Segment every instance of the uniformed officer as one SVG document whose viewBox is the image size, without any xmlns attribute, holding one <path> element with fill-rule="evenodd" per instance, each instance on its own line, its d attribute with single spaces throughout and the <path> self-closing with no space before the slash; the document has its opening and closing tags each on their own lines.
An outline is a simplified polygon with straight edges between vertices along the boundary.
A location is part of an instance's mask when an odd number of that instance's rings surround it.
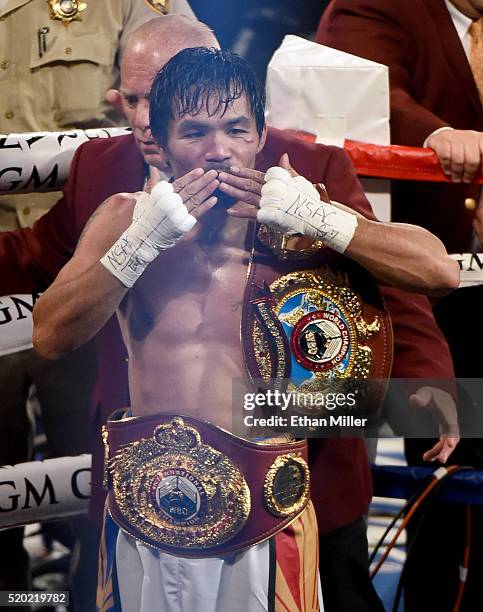
<svg viewBox="0 0 483 612">
<path fill-rule="evenodd" d="M 123 119 L 105 102 L 106 90 L 118 87 L 120 59 L 130 33 L 144 22 L 165 12 L 193 15 L 186 0 L 54 0 L 0 0 L 0 135 L 14 132 L 51 131 L 78 128 L 102 127 L 119 124 Z M 14 229 L 19 226 L 29 226 L 55 202 L 58 196 L 37 193 L 24 196 L 3 196 L 0 200 L 0 230 Z"/>
</svg>

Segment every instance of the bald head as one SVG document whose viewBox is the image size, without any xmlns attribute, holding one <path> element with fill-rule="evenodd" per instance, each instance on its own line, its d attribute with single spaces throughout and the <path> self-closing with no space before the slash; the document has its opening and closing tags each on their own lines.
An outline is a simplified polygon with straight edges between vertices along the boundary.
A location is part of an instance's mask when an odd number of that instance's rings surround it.
<svg viewBox="0 0 483 612">
<path fill-rule="evenodd" d="M 159 69 L 181 50 L 190 47 L 219 47 L 216 37 L 207 25 L 182 15 L 168 15 L 148 21 L 138 28 L 130 37 L 124 54 L 121 69 L 122 73 L 123 66 L 139 56 L 155 58 Z"/>
<path fill-rule="evenodd" d="M 122 110 L 133 131 L 136 142 L 147 163 L 159 166 L 159 151 L 153 140 L 149 126 L 149 95 L 152 83 L 159 70 L 178 52 L 189 47 L 220 47 L 216 38 L 206 24 L 178 15 L 167 15 L 147 22 L 135 31 L 130 37 L 121 62 L 121 83 L 120 87 Z"/>
</svg>

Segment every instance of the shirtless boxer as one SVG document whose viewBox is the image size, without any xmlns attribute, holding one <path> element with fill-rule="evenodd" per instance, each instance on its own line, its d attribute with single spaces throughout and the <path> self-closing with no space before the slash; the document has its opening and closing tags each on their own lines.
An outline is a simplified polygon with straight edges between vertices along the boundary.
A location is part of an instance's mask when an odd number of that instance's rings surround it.
<svg viewBox="0 0 483 612">
<path fill-rule="evenodd" d="M 227 52 L 199 48 L 182 51 L 160 71 L 153 86 L 151 129 L 162 148 L 175 180 L 156 184 L 150 196 L 122 194 L 107 200 L 93 216 L 72 259 L 35 306 L 34 346 L 41 354 L 52 358 L 87 341 L 117 309 L 128 352 L 133 417 L 111 422 L 108 428 L 108 454 L 111 459 L 109 512 L 123 529 L 117 537 L 117 580 L 112 579 L 109 551 L 101 549 L 102 586 L 98 605 L 105 610 L 109 585 L 118 584 L 123 610 L 266 610 L 283 601 L 289 610 L 318 610 L 315 521 L 312 508 L 303 493 L 284 516 L 270 515 L 263 503 L 262 485 L 268 468 L 280 455 L 295 454 L 304 476 L 305 443 L 279 440 L 259 445 L 231 437 L 233 380 L 246 378 L 239 329 L 249 255 L 246 244 L 248 218 L 255 218 L 282 231 L 323 239 L 330 247 L 364 264 L 380 281 L 415 290 L 427 290 L 432 278 L 445 278 L 446 289 L 457 283 L 457 270 L 436 238 L 418 227 L 373 223 L 342 206 L 322 203 L 303 179 L 294 181 L 287 157 L 281 159 L 282 166 L 264 174 L 253 169 L 256 155 L 265 145 L 264 93 L 245 62 Z M 229 520 L 200 502 L 211 484 L 199 481 L 201 446 L 226 472 L 210 475 L 221 489 L 229 487 L 222 503 Z M 290 203 L 301 192 L 310 203 L 292 216 Z M 169 522 L 163 512 L 167 508 L 190 519 Z M 283 551 L 296 541 L 299 564 Z M 154 460 L 164 462 L 168 456 L 173 464 L 156 465 L 156 475 L 149 475 Z M 199 464 L 185 463 L 191 451 Z M 160 519 L 162 526 L 153 530 L 151 521 Z M 108 517 L 106 534 L 115 528 Z M 157 504 L 159 512 L 153 519 L 152 508 Z"/>
</svg>

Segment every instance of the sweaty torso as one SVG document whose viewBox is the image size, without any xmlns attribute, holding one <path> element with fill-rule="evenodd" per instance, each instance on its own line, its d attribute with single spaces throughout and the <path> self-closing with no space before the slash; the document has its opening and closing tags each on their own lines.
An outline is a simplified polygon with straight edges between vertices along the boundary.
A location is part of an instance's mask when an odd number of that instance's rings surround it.
<svg viewBox="0 0 483 612">
<path fill-rule="evenodd" d="M 143 415 L 163 412 L 190 415 L 209 421 L 228 430 L 232 430 L 232 396 L 233 382 L 245 378 L 240 336 L 241 312 L 250 254 L 244 249 L 246 222 L 239 219 L 230 219 L 215 245 L 202 245 L 196 240 L 183 240 L 173 248 L 161 254 L 146 270 L 122 303 L 118 314 L 129 355 L 129 380 L 133 415 Z"/>
</svg>

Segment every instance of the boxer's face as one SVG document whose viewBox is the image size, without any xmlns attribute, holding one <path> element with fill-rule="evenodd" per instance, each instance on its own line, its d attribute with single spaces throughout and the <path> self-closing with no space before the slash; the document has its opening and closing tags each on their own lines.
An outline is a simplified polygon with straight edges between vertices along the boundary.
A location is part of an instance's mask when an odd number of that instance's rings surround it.
<svg viewBox="0 0 483 612">
<path fill-rule="evenodd" d="M 257 131 L 255 119 L 252 115 L 244 94 L 225 109 L 224 104 L 217 113 L 208 112 L 205 103 L 197 115 L 176 116 L 168 125 L 168 138 L 164 148 L 166 157 L 173 175 L 177 178 L 198 167 L 205 169 L 229 170 L 230 166 L 254 168 L 256 154 L 262 149 L 265 142 L 265 127 L 260 137 Z"/>
</svg>

